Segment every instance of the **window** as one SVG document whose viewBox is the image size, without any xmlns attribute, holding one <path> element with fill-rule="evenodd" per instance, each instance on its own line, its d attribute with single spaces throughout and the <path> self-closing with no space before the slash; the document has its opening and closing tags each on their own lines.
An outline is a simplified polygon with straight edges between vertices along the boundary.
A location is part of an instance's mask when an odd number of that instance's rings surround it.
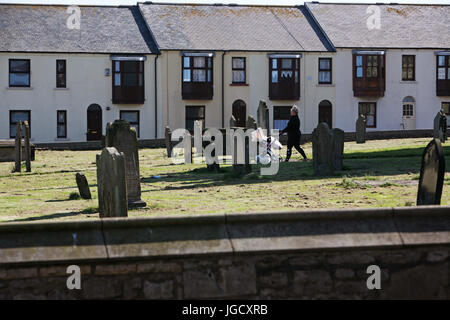
<svg viewBox="0 0 450 320">
<path fill-rule="evenodd" d="M 444 56 L 440 55 L 442 56 L 438 56 L 438 80 L 446 80 L 450 79 L 450 55 L 448 56 Z"/>
<path fill-rule="evenodd" d="M 332 82 L 332 59 L 330 58 L 319 58 L 319 84 L 331 84 Z"/>
<path fill-rule="evenodd" d="M 212 99 L 213 93 L 213 57 L 209 56 L 182 56 L 182 93 L 183 99 Z"/>
<path fill-rule="evenodd" d="M 374 102 L 360 102 L 359 105 L 359 114 L 363 114 L 365 116 L 366 120 L 366 127 L 369 128 L 376 128 L 376 103 Z"/>
<path fill-rule="evenodd" d="M 120 119 L 129 122 L 131 127 L 135 129 L 138 137 L 140 136 L 140 120 L 139 111 L 120 111 Z"/>
<path fill-rule="evenodd" d="M 202 128 L 205 128 L 205 107 L 203 106 L 186 106 L 186 129 L 193 133 L 194 129 L 194 123 L 197 119 L 198 120 L 202 122 Z"/>
<path fill-rule="evenodd" d="M 368 54 L 367 52 L 356 52 L 353 56 L 353 86 L 354 96 L 384 96 L 385 86 L 385 56 L 383 51 Z"/>
<path fill-rule="evenodd" d="M 448 116 L 450 116 L 450 102 L 442 102 L 442 109 L 443 109 L 445 114 Z"/>
<path fill-rule="evenodd" d="M 9 87 L 30 87 L 30 60 L 9 59 Z"/>
<path fill-rule="evenodd" d="M 31 134 L 31 122 L 30 111 L 28 110 L 19 110 L 15 111 L 14 110 L 10 111 L 10 138 L 15 138 L 16 136 L 17 128 L 17 124 L 22 121 L 22 125 L 27 120 L 30 128 L 30 136 Z M 22 137 L 24 136 L 24 132 L 22 129 Z"/>
<path fill-rule="evenodd" d="M 233 57 L 232 60 L 232 83 L 235 84 L 245 84 L 246 82 L 246 58 L 237 57 Z"/>
<path fill-rule="evenodd" d="M 275 100 L 297 100 L 300 96 L 300 83 L 299 78 L 300 58 L 269 58 L 270 72 L 270 77 L 269 98 Z"/>
<path fill-rule="evenodd" d="M 405 81 L 414 81 L 415 79 L 415 56 L 413 55 L 403 55 L 402 58 L 402 80 Z"/>
<path fill-rule="evenodd" d="M 65 110 L 58 110 L 57 113 L 57 138 L 67 138 L 67 114 Z"/>
<path fill-rule="evenodd" d="M 411 104 L 403 104 L 403 116 L 414 116 L 414 106 Z"/>
<path fill-rule="evenodd" d="M 144 103 L 145 98 L 144 93 L 144 61 L 115 61 L 113 63 L 113 103 L 121 104 L 134 103 L 140 104 Z"/>
<path fill-rule="evenodd" d="M 274 106 L 273 109 L 273 117 L 274 121 L 273 126 L 274 129 L 282 130 L 286 127 L 288 122 L 290 118 L 290 112 L 291 106 Z"/>
<path fill-rule="evenodd" d="M 59 88 L 66 88 L 66 60 L 56 60 L 56 87 Z"/>
</svg>

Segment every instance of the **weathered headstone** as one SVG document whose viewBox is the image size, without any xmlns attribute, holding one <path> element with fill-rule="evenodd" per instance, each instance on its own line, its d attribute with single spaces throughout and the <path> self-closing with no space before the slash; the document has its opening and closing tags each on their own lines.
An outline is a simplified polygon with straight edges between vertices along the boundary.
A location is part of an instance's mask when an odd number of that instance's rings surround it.
<svg viewBox="0 0 450 320">
<path fill-rule="evenodd" d="M 137 139 L 137 134 L 133 127 L 132 129 L 129 123 L 123 120 L 116 120 L 111 124 L 106 133 L 106 143 L 107 147 L 115 147 L 119 152 L 124 154 L 125 162 L 126 183 L 127 187 L 128 206 L 131 208 L 138 207 L 145 207 L 146 203 L 141 200 L 140 172 L 139 167 L 139 161 Z"/>
<path fill-rule="evenodd" d="M 417 205 L 440 205 L 445 171 L 445 160 L 442 145 L 438 139 L 433 139 L 427 146 L 424 151 L 422 158 L 422 162 L 420 174 L 417 201 Z"/>
<path fill-rule="evenodd" d="M 365 140 L 366 130 L 366 120 L 364 116 L 365 115 L 360 114 L 356 122 L 356 143 L 365 143 L 366 139 Z"/>
<path fill-rule="evenodd" d="M 29 125 L 27 121 L 25 121 L 24 124 L 24 148 L 25 158 L 26 168 L 26 172 L 31 172 L 31 156 L 30 137 L 30 129 Z"/>
<path fill-rule="evenodd" d="M 80 195 L 82 199 L 92 199 L 91 194 L 88 182 L 86 177 L 83 173 L 79 172 L 77 173 L 76 174 L 76 181 L 79 192 Z"/>
<path fill-rule="evenodd" d="M 165 129 L 165 143 L 167 152 L 167 156 L 170 158 L 172 155 L 173 143 L 172 145 L 171 137 L 172 133 L 170 127 L 166 126 Z"/>
<path fill-rule="evenodd" d="M 97 176 L 98 192 L 99 210 L 100 218 L 111 217 L 127 217 L 128 206 L 125 167 L 125 158 L 123 153 L 119 153 L 116 148 L 107 147 L 103 149 L 100 155 L 97 155 L 96 164 L 97 162 Z"/>
<path fill-rule="evenodd" d="M 22 124 L 19 120 L 19 122 L 16 126 L 16 130 L 15 145 L 15 167 L 14 172 L 21 172 L 22 152 Z"/>
<path fill-rule="evenodd" d="M 333 160 L 334 168 L 335 170 L 339 171 L 343 169 L 343 165 L 344 143 L 344 131 L 338 128 L 333 128 L 332 131 L 333 136 L 334 154 Z"/>
<path fill-rule="evenodd" d="M 312 136 L 313 162 L 314 172 L 315 175 L 320 176 L 330 175 L 334 174 L 334 147 L 333 134 L 326 123 L 319 123 L 316 129 L 314 129 Z"/>
<path fill-rule="evenodd" d="M 255 120 L 252 116 L 248 116 L 246 124 L 246 128 L 249 129 L 255 129 L 256 131 L 257 127 L 257 124 Z"/>
<path fill-rule="evenodd" d="M 197 158 L 202 157 L 203 128 L 202 122 L 197 120 L 195 120 L 194 123 L 194 146 L 195 152 L 193 156 L 193 157 Z"/>
<path fill-rule="evenodd" d="M 440 140 L 442 143 L 446 142 L 447 138 L 447 119 L 446 115 L 442 109 L 440 113 L 441 115 L 439 128 L 440 130 Z"/>
<path fill-rule="evenodd" d="M 242 163 L 242 158 L 241 160 L 242 154 L 242 150 L 239 150 L 242 145 L 238 143 L 238 138 L 236 135 L 234 138 L 233 145 L 233 149 L 232 160 L 233 164 L 232 167 L 233 173 L 235 176 L 239 176 L 244 174 L 246 170 L 245 166 L 246 165 Z"/>
<path fill-rule="evenodd" d="M 234 116 L 232 115 L 230 118 L 230 120 L 229 125 L 230 123 L 230 128 L 232 128 L 236 127 L 236 120 Z"/>
<path fill-rule="evenodd" d="M 268 133 L 269 127 L 269 110 L 265 101 L 264 100 L 260 100 L 259 105 L 257 111 L 257 123 L 258 127 L 263 128 L 261 129 L 266 129 Z"/>
</svg>

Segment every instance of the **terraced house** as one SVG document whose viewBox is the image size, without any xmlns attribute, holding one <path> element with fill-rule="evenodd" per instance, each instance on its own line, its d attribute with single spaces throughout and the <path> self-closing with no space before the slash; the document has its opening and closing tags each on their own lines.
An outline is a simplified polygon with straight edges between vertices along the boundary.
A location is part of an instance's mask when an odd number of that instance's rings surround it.
<svg viewBox="0 0 450 320">
<path fill-rule="evenodd" d="M 0 139 L 14 138 L 17 121 L 30 121 L 32 140 L 36 143 L 75 143 L 100 140 L 107 123 L 119 118 L 128 120 L 143 140 L 163 138 L 163 127 L 192 129 L 194 120 L 202 120 L 205 127 L 227 127 L 232 114 L 242 126 L 249 114 L 255 116 L 259 100 L 265 100 L 270 110 L 270 123 L 273 128 L 283 128 L 289 117 L 289 109 L 294 103 L 299 106 L 302 132 L 310 134 L 320 121 L 353 133 L 358 112 L 366 114 L 369 131 L 399 131 L 431 128 L 435 114 L 442 107 L 449 113 L 450 97 L 450 36 L 448 32 L 450 6 L 377 5 L 380 11 L 380 28 L 371 29 L 366 25 L 370 14 L 368 5 L 329 4 L 310 3 L 300 6 L 251 6 L 139 3 L 135 6 L 79 6 L 79 27 L 71 26 L 74 12 L 66 6 L 40 5 L 0 5 L 0 110 L 1 114 Z"/>
</svg>

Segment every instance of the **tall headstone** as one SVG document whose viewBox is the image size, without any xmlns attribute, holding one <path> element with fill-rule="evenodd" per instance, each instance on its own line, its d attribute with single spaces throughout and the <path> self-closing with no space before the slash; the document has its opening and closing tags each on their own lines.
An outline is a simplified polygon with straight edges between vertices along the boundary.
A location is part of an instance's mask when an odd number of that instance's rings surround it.
<svg viewBox="0 0 450 320">
<path fill-rule="evenodd" d="M 233 173 L 235 176 L 239 176 L 244 174 L 246 171 L 245 164 L 242 163 L 242 159 L 240 159 L 239 155 L 242 150 L 239 150 L 239 146 L 241 146 L 238 142 L 238 137 L 236 136 L 232 139 L 234 139 L 233 144 L 232 163 L 233 163 L 232 167 Z"/>
<path fill-rule="evenodd" d="M 171 137 L 172 133 L 170 127 L 166 126 L 165 129 L 165 143 L 167 152 L 167 156 L 170 158 L 172 155 L 173 143 L 172 145 Z"/>
<path fill-rule="evenodd" d="M 246 128 L 249 129 L 254 129 L 256 130 L 257 128 L 257 124 L 255 120 L 252 116 L 248 116 L 246 123 Z"/>
<path fill-rule="evenodd" d="M 16 130 L 15 145 L 15 167 L 14 172 L 21 172 L 22 152 L 22 124 L 19 120 L 19 122 L 16 126 Z"/>
<path fill-rule="evenodd" d="M 440 119 L 440 123 L 439 127 L 440 131 L 440 140 L 442 143 L 446 142 L 447 138 L 447 117 L 443 110 L 441 108 L 440 115 L 441 115 Z"/>
<path fill-rule="evenodd" d="M 146 203 L 141 200 L 140 172 L 139 167 L 139 161 L 137 139 L 137 134 L 133 127 L 131 129 L 129 122 L 122 120 L 116 120 L 111 124 L 106 133 L 106 143 L 107 147 L 115 147 L 119 152 L 124 154 L 128 203 L 129 208 L 140 207 L 145 207 Z"/>
<path fill-rule="evenodd" d="M 230 120 L 229 125 L 230 123 L 230 128 L 232 128 L 236 127 L 236 120 L 234 116 L 232 115 L 230 118 Z"/>
<path fill-rule="evenodd" d="M 334 166 L 334 170 L 339 171 L 343 169 L 343 165 L 344 145 L 344 131 L 338 128 L 333 128 L 332 131 L 333 138 L 334 152 L 333 162 Z"/>
<path fill-rule="evenodd" d="M 312 136 L 313 162 L 314 172 L 316 176 L 334 175 L 334 147 L 333 134 L 326 123 L 319 123 L 316 129 L 314 129 Z"/>
<path fill-rule="evenodd" d="M 445 172 L 445 160 L 442 145 L 438 139 L 433 139 L 427 146 L 424 151 L 422 158 L 422 162 L 420 174 L 417 201 L 417 205 L 440 205 Z"/>
<path fill-rule="evenodd" d="M 97 174 L 98 196 L 100 218 L 111 217 L 127 217 L 128 207 L 125 165 L 125 157 L 123 153 L 119 153 L 116 148 L 108 147 L 103 149 L 100 155 L 97 155 L 96 161 L 97 165 Z"/>
<path fill-rule="evenodd" d="M 30 129 L 29 125 L 27 121 L 25 121 L 24 124 L 24 146 L 25 158 L 26 168 L 26 172 L 31 172 L 31 156 L 30 137 Z"/>
<path fill-rule="evenodd" d="M 433 123 L 433 137 L 437 139 L 440 139 L 441 137 L 441 132 L 440 127 L 441 117 L 440 112 L 438 112 L 435 117 Z"/>
<path fill-rule="evenodd" d="M 269 130 L 269 110 L 265 101 L 264 100 L 260 100 L 259 105 L 257 111 L 257 126 L 263 129 Z"/>
<path fill-rule="evenodd" d="M 195 152 L 193 156 L 194 158 L 202 157 L 202 147 L 203 138 L 202 140 L 203 134 L 203 126 L 201 121 L 195 120 L 194 123 L 194 144 Z"/>
<path fill-rule="evenodd" d="M 366 120 L 364 115 L 360 114 L 356 122 L 356 143 L 365 143 L 366 141 L 366 137 L 365 139 L 366 133 Z"/>
<path fill-rule="evenodd" d="M 88 182 L 86 177 L 83 173 L 79 172 L 77 173 L 76 174 L 76 181 L 79 192 L 80 195 L 82 199 L 92 199 L 91 194 Z"/>
</svg>

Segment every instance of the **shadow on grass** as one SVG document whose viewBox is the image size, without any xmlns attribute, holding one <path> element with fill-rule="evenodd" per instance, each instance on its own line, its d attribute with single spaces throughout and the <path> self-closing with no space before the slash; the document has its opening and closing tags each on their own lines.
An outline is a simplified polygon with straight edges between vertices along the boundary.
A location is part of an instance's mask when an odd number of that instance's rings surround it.
<svg viewBox="0 0 450 320">
<path fill-rule="evenodd" d="M 380 151 L 366 152 L 355 152 L 347 154 L 343 154 L 345 159 L 365 159 L 388 158 L 393 158 L 416 157 L 421 157 L 425 148 L 423 147 L 417 147 L 415 148 L 397 149 Z M 450 146 L 443 146 L 444 154 L 446 157 L 450 157 Z"/>
</svg>

